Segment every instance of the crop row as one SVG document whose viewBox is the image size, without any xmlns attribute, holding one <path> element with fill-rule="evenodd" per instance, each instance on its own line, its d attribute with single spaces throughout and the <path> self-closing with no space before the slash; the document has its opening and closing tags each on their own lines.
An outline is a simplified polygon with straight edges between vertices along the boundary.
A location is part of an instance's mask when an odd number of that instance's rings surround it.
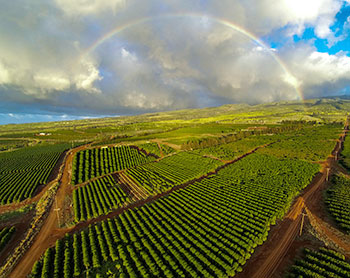
<svg viewBox="0 0 350 278">
<path fill-rule="evenodd" d="M 321 248 L 317 251 L 308 249 L 304 249 L 304 257 L 296 261 L 289 272 L 288 277 L 312 277 L 327 278 L 331 277 L 338 278 L 350 278 L 350 263 L 345 261 L 345 257 L 341 254 L 335 251 L 325 248 Z"/>
<path fill-rule="evenodd" d="M 18 202 L 23 200 L 32 196 L 36 189 L 38 185 L 46 183 L 48 177 L 53 169 L 48 168 L 40 171 L 29 171 L 18 173 L 14 173 L 6 174 L 1 176 L 0 185 L 0 200 L 1 204 L 8 204 L 14 202 Z"/>
<path fill-rule="evenodd" d="M 342 229 L 350 233 L 350 179 L 343 176 L 334 176 L 332 180 L 332 184 L 327 191 L 325 202 L 327 206 L 328 210 L 332 216 Z"/>
<path fill-rule="evenodd" d="M 222 164 L 221 162 L 216 160 L 191 153 L 186 152 L 182 152 L 163 159 L 158 162 L 151 163 L 126 170 L 126 175 L 130 176 L 142 187 L 151 193 L 155 191 L 162 191 L 201 176 L 215 169 Z"/>
<path fill-rule="evenodd" d="M 297 159 L 302 159 L 308 161 L 320 161 L 325 160 L 334 148 L 336 143 L 335 140 L 338 139 L 342 128 L 340 125 L 319 125 L 321 126 L 307 127 L 287 136 L 280 141 L 268 147 L 260 149 L 259 152 L 262 153 L 272 155 L 279 157 L 285 157 Z"/>
<path fill-rule="evenodd" d="M 73 192 L 73 202 L 75 218 L 75 222 L 83 221 L 99 215 L 105 214 L 109 212 L 113 209 L 117 208 L 123 205 L 128 199 L 127 194 L 121 189 L 119 185 L 114 179 L 111 175 L 109 175 L 91 182 L 85 186 L 77 188 Z"/>
<path fill-rule="evenodd" d="M 90 179 L 110 173 L 139 165 L 154 160 L 153 156 L 148 156 L 134 148 L 127 146 L 119 146 L 121 147 L 99 148 L 89 149 L 78 152 L 74 158 L 73 163 L 73 169 L 72 184 L 79 184 Z"/>
<path fill-rule="evenodd" d="M 10 240 L 14 234 L 15 232 L 15 227 L 6 227 L 1 230 L 0 231 L 0 252 L 2 251 L 5 246 Z"/>
<path fill-rule="evenodd" d="M 162 160 L 158 162 L 151 163 L 132 168 L 126 172 L 133 177 L 141 186 L 147 188 L 152 192 L 156 189 L 166 189 L 175 185 L 183 183 L 209 171 L 220 165 L 220 162 L 209 158 L 205 158 L 200 156 L 186 153 L 182 153 Z M 112 176 L 107 176 L 89 183 L 87 186 L 79 188 L 73 192 L 73 201 L 76 221 L 83 221 L 109 212 L 113 209 L 117 208 L 127 201 L 127 196 Z M 148 185 L 140 179 L 140 175 L 135 174 L 140 172 L 148 178 Z"/>
<path fill-rule="evenodd" d="M 59 144 L 55 145 L 47 145 L 31 147 L 15 151 L 0 155 L 0 204 L 8 204 L 14 202 L 18 202 L 28 198 L 32 197 L 38 186 L 42 184 L 46 184 L 51 173 L 63 151 L 69 148 L 69 145 L 65 144 Z"/>
<path fill-rule="evenodd" d="M 202 180 L 139 208 L 128 210 L 114 219 L 110 219 L 66 238 L 62 248 L 55 247 L 45 253 L 44 257 L 35 264 L 32 273 L 34 277 L 48 277 L 43 273 L 55 273 L 56 268 L 58 272 L 57 277 L 69 277 L 113 273 L 118 277 L 224 277 L 233 276 L 239 272 L 256 247 L 266 240 L 271 223 L 284 214 L 291 201 L 291 197 L 307 185 L 318 170 L 318 166 L 303 161 L 279 159 L 263 155 L 253 154 L 219 171 L 217 175 Z"/>
<path fill-rule="evenodd" d="M 62 152 L 70 148 L 70 144 L 56 144 L 52 145 L 36 145 L 38 146 L 24 148 L 19 150 L 0 154 L 0 175 L 6 173 L 39 170 L 52 167 L 56 162 Z"/>
<path fill-rule="evenodd" d="M 0 140 L 0 152 L 8 150 L 13 150 L 21 148 L 28 146 L 31 142 L 26 140 Z"/>
<path fill-rule="evenodd" d="M 140 148 L 146 151 L 146 152 L 154 154 L 158 156 L 159 158 L 161 155 L 161 153 L 159 147 L 160 146 L 163 155 L 167 155 L 172 153 L 176 151 L 175 150 L 167 145 L 161 144 L 158 145 L 157 143 L 145 143 L 147 144 L 142 144 L 138 146 Z"/>
<path fill-rule="evenodd" d="M 24 166 L 22 161 L 18 159 L 5 162 L 3 168 L 2 166 L 2 170 L 1 174 L 16 173 L 26 172 L 31 171 L 36 171 L 45 169 L 50 168 L 54 165 L 55 165 L 58 159 L 61 154 L 61 152 L 56 152 L 58 153 L 50 153 L 42 154 L 35 156 L 25 157 L 21 158 L 26 161 L 26 165 Z M 6 170 L 5 168 L 6 165 Z"/>
<path fill-rule="evenodd" d="M 343 144 L 343 149 L 341 153 L 340 163 L 347 169 L 350 170 L 350 140 L 347 136 Z"/>
<path fill-rule="evenodd" d="M 216 157 L 220 159 L 228 160 L 232 160 L 257 147 L 265 144 L 273 142 L 276 138 L 274 136 L 264 135 L 258 136 L 251 136 L 247 138 L 239 139 L 236 141 L 229 143 L 195 150 L 194 152 L 203 155 L 210 155 Z"/>
</svg>

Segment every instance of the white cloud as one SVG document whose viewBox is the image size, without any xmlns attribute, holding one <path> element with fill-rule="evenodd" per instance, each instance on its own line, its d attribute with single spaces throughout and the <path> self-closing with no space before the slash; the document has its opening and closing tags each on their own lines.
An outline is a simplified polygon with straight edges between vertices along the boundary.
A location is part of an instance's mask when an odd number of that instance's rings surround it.
<svg viewBox="0 0 350 278">
<path fill-rule="evenodd" d="M 75 85 L 78 90 L 83 90 L 87 92 L 94 93 L 102 93 L 99 89 L 94 86 L 94 83 L 103 79 L 100 75 L 99 71 L 93 62 L 84 59 L 81 62 L 81 72 L 74 77 L 74 81 Z"/>
<path fill-rule="evenodd" d="M 309 56 L 304 63 L 304 69 L 310 73 L 317 75 L 313 79 L 315 83 L 323 82 L 326 81 L 331 82 L 335 82 L 341 78 L 345 78 L 350 80 L 350 57 L 343 54 L 339 55 L 331 55 L 327 53 L 322 53 L 314 51 Z"/>
<path fill-rule="evenodd" d="M 342 53 L 335 55 L 331 55 L 327 53 L 323 53 L 316 51 L 313 47 L 307 46 L 301 46 L 288 53 L 291 55 L 286 57 L 289 65 L 292 70 L 302 82 L 300 86 L 305 95 L 308 96 L 333 95 L 338 93 L 348 84 L 350 84 L 350 57 Z"/>
<path fill-rule="evenodd" d="M 343 0 L 282 0 L 278 1 L 272 0 L 242 0 L 238 1 L 224 0 L 219 1 L 208 1 L 209 5 L 210 13 L 233 21 L 233 22 L 246 28 L 259 36 L 263 36 L 268 34 L 274 30 L 281 28 L 286 28 L 286 34 L 290 36 L 294 34 L 301 34 L 305 29 L 305 27 L 315 27 L 316 34 L 322 38 L 334 40 L 334 35 L 329 28 L 334 22 L 335 16 L 342 6 Z"/>
<path fill-rule="evenodd" d="M 344 53 L 336 55 L 320 53 L 308 45 L 295 45 L 291 38 L 292 34 L 301 34 L 306 27 L 314 27 L 318 37 L 327 39 L 330 45 L 341 39 L 330 29 L 341 6 L 341 0 L 241 0 L 199 1 L 177 0 L 136 0 L 76 0 L 58 0 L 51 2 L 40 0 L 28 2 L 18 0 L 15 5 L 5 2 L 0 14 L 0 86 L 0 100 L 35 102 L 39 97 L 42 103 L 56 106 L 84 107 L 109 113 L 180 108 L 202 105 L 211 105 L 241 101 L 253 103 L 283 99 L 293 99 L 297 97 L 296 88 L 300 87 L 308 96 L 325 94 L 324 86 L 336 93 L 348 79 L 349 60 Z M 284 48 L 267 49 L 253 41 L 248 36 L 211 19 L 212 16 L 227 20 L 260 37 L 266 37 L 278 30 L 287 42 Z M 85 52 L 94 42 L 119 26 L 129 26 L 100 45 L 92 52 Z M 209 16 L 159 17 L 135 25 L 129 23 L 137 19 L 154 15 L 168 14 L 205 14 Z M 290 70 L 290 74 L 285 72 L 273 55 L 279 55 Z M 344 25 L 344 30 L 350 30 L 350 18 Z"/>
<path fill-rule="evenodd" d="M 299 22 L 297 21 L 306 22 L 313 22 L 319 18 L 320 18 L 320 15 L 325 15 L 332 14 L 338 10 L 339 10 L 341 3 L 340 1 L 330 0 L 306 0 L 308 1 L 300 0 L 283 0 L 285 1 L 280 1 L 282 5 L 284 5 L 286 10 L 285 10 L 284 14 L 289 14 L 289 20 L 292 22 Z"/>
<path fill-rule="evenodd" d="M 285 82 L 291 85 L 295 88 L 300 86 L 301 84 L 301 82 L 294 76 L 289 73 L 284 73 L 282 77 Z"/>
<path fill-rule="evenodd" d="M 124 48 L 121 49 L 121 54 L 124 59 L 129 61 L 133 63 L 137 61 L 137 59 L 136 55 L 132 54 Z"/>
<path fill-rule="evenodd" d="M 350 16 L 348 17 L 347 18 L 347 19 L 344 24 L 343 29 L 346 36 L 349 37 L 350 33 Z"/>
<path fill-rule="evenodd" d="M 162 95 L 156 95 L 156 97 L 150 97 L 148 93 L 146 92 L 140 92 L 132 91 L 122 97 L 121 103 L 126 107 L 142 109 L 155 109 L 166 108 L 171 107 L 172 103 L 171 99 L 166 96 Z"/>
<path fill-rule="evenodd" d="M 112 11 L 114 14 L 125 7 L 126 3 L 126 0 L 69 0 L 56 0 L 57 6 L 63 10 L 67 15 L 72 16 L 77 16 L 81 15 L 85 16 L 90 15 L 98 15 L 103 13 Z"/>
<path fill-rule="evenodd" d="M 9 83 L 10 82 L 10 78 L 8 70 L 6 69 L 4 65 L 0 62 L 0 85 L 3 84 Z"/>
<path fill-rule="evenodd" d="M 36 85 L 43 90 L 65 90 L 69 89 L 70 85 L 70 81 L 64 74 L 56 73 L 37 73 L 39 74 L 34 74 L 33 79 Z"/>
</svg>

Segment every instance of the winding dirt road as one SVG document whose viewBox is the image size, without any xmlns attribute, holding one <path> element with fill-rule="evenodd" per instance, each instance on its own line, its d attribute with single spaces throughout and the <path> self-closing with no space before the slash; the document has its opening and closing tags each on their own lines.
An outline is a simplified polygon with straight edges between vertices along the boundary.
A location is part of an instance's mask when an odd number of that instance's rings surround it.
<svg viewBox="0 0 350 278">
<path fill-rule="evenodd" d="M 260 146 L 219 167 L 215 170 L 198 178 L 172 188 L 164 192 L 130 204 L 113 211 L 106 215 L 102 215 L 84 222 L 81 222 L 72 227 L 63 229 L 58 227 L 57 223 L 56 200 L 57 202 L 57 207 L 62 208 L 64 203 L 65 197 L 71 193 L 72 187 L 70 184 L 71 170 L 73 158 L 75 153 L 87 147 L 86 146 L 82 146 L 71 151 L 67 154 L 63 175 L 60 181 L 61 183 L 56 195 L 54 204 L 51 208 L 49 214 L 36 238 L 31 246 L 12 271 L 9 277 L 14 278 L 25 278 L 31 271 L 33 265 L 40 257 L 44 253 L 46 249 L 54 245 L 57 239 L 63 238 L 66 233 L 72 233 L 85 228 L 92 224 L 100 222 L 109 218 L 112 218 L 130 209 L 141 206 L 149 202 L 152 202 L 160 198 L 169 194 L 174 191 L 185 187 L 195 182 L 216 174 L 221 169 L 229 165 L 238 161 L 262 148 L 272 144 L 272 143 Z"/>
<path fill-rule="evenodd" d="M 58 222 L 57 217 L 57 213 L 55 210 L 55 205 L 57 201 L 57 207 L 62 208 L 64 203 L 65 197 L 71 190 L 70 179 L 72 163 L 73 159 L 75 153 L 86 148 L 86 145 L 74 149 L 68 152 L 62 176 L 60 182 L 61 183 L 56 195 L 54 204 L 51 208 L 48 216 L 44 222 L 42 227 L 39 233 L 36 237 L 33 243 L 21 259 L 17 265 L 11 273 L 9 277 L 17 278 L 26 277 L 30 272 L 33 265 L 36 260 L 38 260 L 43 253 L 43 249 L 54 244 L 56 240 L 64 236 L 64 234 L 71 229 L 59 229 L 57 224 Z"/>
<path fill-rule="evenodd" d="M 171 189 L 165 192 L 131 204 L 125 207 L 120 208 L 108 214 L 78 224 L 73 227 L 63 229 L 58 228 L 57 222 L 56 201 L 58 209 L 64 206 L 65 197 L 72 192 L 72 187 L 70 181 L 72 162 L 75 153 L 80 150 L 86 148 L 86 146 L 82 146 L 70 151 L 67 156 L 63 173 L 60 181 L 61 183 L 56 195 L 54 204 L 51 208 L 48 216 L 29 250 L 25 254 L 11 273 L 9 277 L 14 278 L 26 277 L 30 272 L 34 262 L 40 258 L 47 248 L 53 246 L 56 240 L 63 237 L 67 233 L 71 233 L 87 227 L 91 224 L 96 223 L 115 216 L 128 209 L 141 206 L 147 203 L 169 194 L 173 191 L 185 187 L 194 182 L 215 174 L 221 169 L 253 153 L 260 148 L 273 144 L 271 143 L 256 148 L 245 154 L 219 167 L 214 171 L 207 174 L 199 178 Z M 274 271 L 278 266 L 281 260 L 285 255 L 298 232 L 301 218 L 301 213 L 305 203 L 312 199 L 313 194 L 325 180 L 326 176 L 326 167 L 334 162 L 334 156 L 331 156 L 323 166 L 321 172 L 316 176 L 311 184 L 307 187 L 302 195 L 298 198 L 285 219 L 274 231 L 269 237 L 268 241 L 261 247 L 265 250 L 270 250 L 269 254 L 265 257 L 267 253 L 264 251 L 264 257 L 260 257 L 249 260 L 242 273 L 237 277 L 262 278 L 269 278 Z M 339 143 L 333 151 L 339 151 L 341 144 Z"/>
<path fill-rule="evenodd" d="M 341 151 L 341 147 L 345 137 L 348 124 L 347 122 L 344 130 L 333 151 L 332 154 L 323 165 L 320 173 L 316 175 L 311 183 L 301 194 L 291 208 L 289 212 L 281 223 L 270 231 L 268 239 L 265 243 L 256 250 L 256 256 L 253 256 L 246 264 L 243 271 L 236 278 L 271 278 L 288 252 L 290 247 L 297 236 L 300 228 L 302 215 L 301 215 L 305 206 L 312 206 L 317 199 L 313 198 L 314 195 L 326 181 L 327 175 L 327 168 L 330 168 L 329 176 L 331 175 L 336 165 L 335 155 Z"/>
</svg>

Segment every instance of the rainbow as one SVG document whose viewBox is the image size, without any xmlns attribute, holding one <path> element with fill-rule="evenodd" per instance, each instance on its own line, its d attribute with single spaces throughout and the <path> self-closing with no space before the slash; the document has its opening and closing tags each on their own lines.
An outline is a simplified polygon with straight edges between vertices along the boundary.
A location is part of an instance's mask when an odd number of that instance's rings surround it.
<svg viewBox="0 0 350 278">
<path fill-rule="evenodd" d="M 246 30 L 232 22 L 228 21 L 228 20 L 202 14 L 186 13 L 172 13 L 168 14 L 165 14 L 140 18 L 136 20 L 132 21 L 120 26 L 118 26 L 107 33 L 94 42 L 93 44 L 84 51 L 80 57 L 80 59 L 92 52 L 102 44 L 109 39 L 119 33 L 134 26 L 146 23 L 152 21 L 156 19 L 179 18 L 208 19 L 212 21 L 232 29 L 244 35 L 252 40 L 265 49 L 280 66 L 285 74 L 285 78 L 294 88 L 296 92 L 299 99 L 304 100 L 303 94 L 298 84 L 297 80 L 290 72 L 285 64 L 274 51 L 273 51 L 262 41 L 252 33 Z"/>
</svg>

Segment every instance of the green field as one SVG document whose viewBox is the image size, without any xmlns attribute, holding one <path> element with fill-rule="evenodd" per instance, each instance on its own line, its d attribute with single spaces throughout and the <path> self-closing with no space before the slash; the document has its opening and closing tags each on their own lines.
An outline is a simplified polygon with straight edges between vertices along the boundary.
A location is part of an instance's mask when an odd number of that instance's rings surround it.
<svg viewBox="0 0 350 278">
<path fill-rule="evenodd" d="M 329 212 L 334 219 L 338 224 L 340 228 L 350 233 L 350 179 L 343 176 L 334 176 L 332 179 L 332 184 L 326 193 L 325 202 Z"/>
<path fill-rule="evenodd" d="M 325 248 L 321 248 L 316 251 L 308 249 L 304 249 L 304 257 L 297 260 L 286 277 L 294 278 L 295 277 L 335 277 L 350 277 L 350 263 L 345 260 L 345 256 L 337 252 L 330 249 Z"/>
<path fill-rule="evenodd" d="M 302 161 L 281 159 L 257 154 L 248 157 L 219 171 L 217 176 L 210 177 L 149 204 L 126 212 L 118 217 L 90 227 L 86 230 L 65 238 L 65 242 L 57 242 L 55 248 L 48 249 L 43 257 L 33 268 L 33 277 L 45 277 L 52 271 L 57 272 L 57 277 L 83 274 L 85 278 L 90 269 L 98 273 L 107 271 L 101 267 L 114 260 L 111 271 L 122 277 L 227 277 L 241 271 L 247 259 L 249 259 L 255 248 L 266 240 L 270 225 L 283 216 L 294 196 L 307 185 L 318 170 L 319 166 Z"/>
<path fill-rule="evenodd" d="M 278 140 L 275 136 L 265 135 L 263 136 L 253 136 L 235 141 L 231 143 L 225 144 L 221 144 L 217 146 L 209 147 L 192 151 L 205 156 L 210 156 L 224 160 L 230 161 L 260 146 L 271 143 L 275 142 Z"/>
<path fill-rule="evenodd" d="M 293 134 L 266 148 L 259 150 L 259 152 L 280 157 L 285 157 L 317 162 L 318 161 L 324 161 L 330 155 L 336 144 L 335 140 L 339 138 L 342 129 L 342 125 L 328 124 L 330 125 L 323 125 L 308 127 L 298 131 Z"/>
<path fill-rule="evenodd" d="M 184 183 L 208 173 L 224 163 L 211 158 L 207 158 L 196 154 L 185 152 L 180 152 L 180 153 L 167 157 L 157 162 L 144 165 L 129 169 L 126 171 L 126 175 L 130 176 L 140 186 L 150 193 L 163 191 L 170 188 Z"/>
<path fill-rule="evenodd" d="M 159 144 L 159 147 L 157 143 L 145 143 L 143 144 L 138 145 L 138 147 L 144 150 L 148 153 L 154 154 L 158 156 L 159 157 L 161 157 L 161 152 L 163 155 L 167 155 L 172 153 L 176 151 L 172 148 L 168 146 L 163 144 Z"/>
<path fill-rule="evenodd" d="M 46 184 L 51 173 L 58 160 L 64 151 L 70 148 L 70 144 L 40 144 L 35 146 L 21 149 L 11 152 L 0 153 L 0 200 L 1 204 L 8 204 L 14 202 L 18 202 L 33 196 L 38 186 Z"/>
<path fill-rule="evenodd" d="M 346 168 L 348 170 L 350 170 L 350 141 L 347 137 L 346 140 L 345 139 L 343 149 L 340 156 L 340 164 Z"/>
<path fill-rule="evenodd" d="M 41 208 L 43 199 L 49 205 L 41 216 L 43 226 L 50 230 L 50 240 L 37 245 L 40 258 L 33 266 L 30 277 L 47 278 L 102 277 L 106 278 L 157 277 L 234 277 L 242 271 L 259 246 L 269 238 L 272 227 L 281 223 L 290 209 L 315 177 L 321 177 L 319 172 L 339 140 L 350 106 L 350 100 L 330 99 L 315 99 L 302 102 L 294 101 L 253 105 L 235 104 L 218 107 L 161 112 L 141 115 L 58 122 L 0 126 L 0 198 L 4 227 L 22 221 L 37 233 L 40 229 L 31 221 Z M 317 251 L 306 249 L 302 258 L 289 267 L 287 277 L 347 277 L 348 264 L 340 254 L 322 248 Z M 349 232 L 349 179 L 345 176 L 337 175 L 323 194 L 328 212 L 338 225 L 333 227 Z M 73 167 L 62 167 L 64 176 L 48 190 L 49 176 L 66 150 Z M 303 237 L 297 242 L 318 242 L 307 221 Z M 343 166 L 350 169 L 347 139 L 340 159 Z M 31 199 L 38 191 L 38 187 L 45 192 L 36 199 Z M 83 144 L 82 148 L 75 153 L 68 150 Z M 11 239 L 3 229 L 4 244 Z M 44 221 L 50 217 L 56 221 Z"/>
<path fill-rule="evenodd" d="M 109 212 L 113 209 L 118 208 L 128 201 L 129 197 L 121 188 L 117 181 L 110 175 L 96 180 L 83 187 L 74 190 L 73 195 L 73 204 L 74 208 L 75 220 L 77 222 L 89 219 Z"/>
<path fill-rule="evenodd" d="M 73 169 L 72 184 L 79 184 L 95 177 L 106 175 L 106 174 L 118 171 L 149 162 L 156 158 L 145 154 L 134 148 L 127 146 L 121 146 L 119 147 L 108 147 L 88 149 L 77 153 L 74 158 L 73 165 Z"/>
</svg>

